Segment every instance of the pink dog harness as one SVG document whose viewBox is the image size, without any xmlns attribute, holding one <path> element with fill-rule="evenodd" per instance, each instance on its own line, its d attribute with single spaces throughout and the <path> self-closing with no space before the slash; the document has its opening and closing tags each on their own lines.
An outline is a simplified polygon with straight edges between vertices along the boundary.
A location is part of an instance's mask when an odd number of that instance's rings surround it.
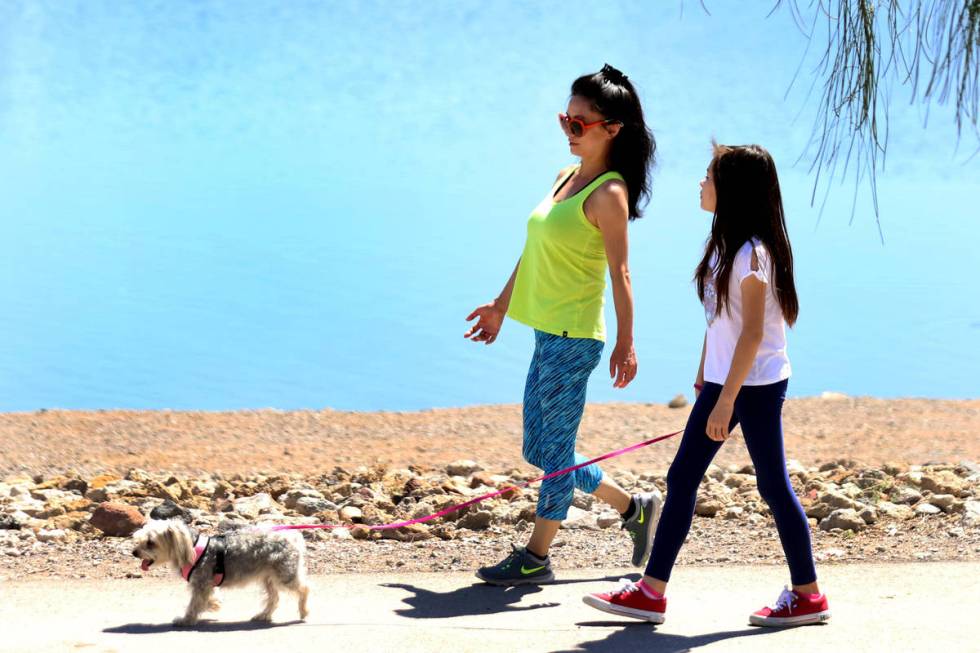
<svg viewBox="0 0 980 653">
<path fill-rule="evenodd" d="M 215 586 L 219 586 L 223 583 L 224 577 L 224 547 L 223 536 L 216 536 L 212 538 L 200 533 L 194 546 L 195 554 L 194 562 L 181 567 L 181 575 L 186 581 L 190 582 L 190 578 L 214 539 L 216 552 L 216 562 L 213 581 Z"/>
</svg>

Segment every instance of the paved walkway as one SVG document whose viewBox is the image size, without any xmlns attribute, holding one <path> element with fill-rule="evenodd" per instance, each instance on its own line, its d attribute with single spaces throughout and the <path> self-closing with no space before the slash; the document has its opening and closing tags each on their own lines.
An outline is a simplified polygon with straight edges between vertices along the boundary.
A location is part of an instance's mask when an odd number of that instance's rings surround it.
<svg viewBox="0 0 980 653">
<path fill-rule="evenodd" d="M 896 565 L 826 565 L 818 568 L 823 586 L 830 596 L 833 619 L 826 625 L 778 631 L 747 626 L 747 613 L 775 599 L 784 583 L 785 569 L 768 566 L 720 568 L 678 567 L 674 573 L 667 622 L 660 627 L 611 617 L 581 603 L 582 593 L 606 588 L 630 570 L 602 570 L 561 573 L 557 583 L 545 587 L 501 589 L 483 585 L 469 574 L 341 575 L 312 577 L 311 616 L 306 623 L 296 622 L 295 602 L 283 595 L 274 625 L 253 624 L 247 620 L 260 606 L 260 594 L 251 588 L 224 591 L 224 607 L 215 619 L 191 629 L 174 629 L 169 621 L 183 610 L 187 594 L 180 581 L 162 578 L 70 581 L 38 580 L 9 582 L 0 587 L 0 651 L 120 651 L 295 652 L 334 651 L 463 652 L 610 651 L 838 651 L 939 651 L 945 653 L 980 651 L 973 629 L 980 614 L 980 563 L 919 563 Z"/>
</svg>

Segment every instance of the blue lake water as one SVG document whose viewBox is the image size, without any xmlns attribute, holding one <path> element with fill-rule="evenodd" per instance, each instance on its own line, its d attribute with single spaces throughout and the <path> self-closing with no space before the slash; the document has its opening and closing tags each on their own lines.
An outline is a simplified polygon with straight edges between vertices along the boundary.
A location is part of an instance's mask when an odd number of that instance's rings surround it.
<svg viewBox="0 0 980 653">
<path fill-rule="evenodd" d="M 878 180 L 883 246 L 864 185 L 852 220 L 853 181 L 834 186 L 823 214 L 809 205 L 813 176 L 798 158 L 809 139 L 819 88 L 808 98 L 814 52 L 787 93 L 807 44 L 785 10 L 765 18 L 772 3 L 709 3 L 710 17 L 695 4 L 627 2 L 586 8 L 563 3 L 25 2 L 0 1 L 0 411 L 126 407 L 218 410 L 255 407 L 399 410 L 519 401 L 534 339 L 529 329 L 511 321 L 490 348 L 463 340 L 466 314 L 499 292 L 522 249 L 526 217 L 570 158 L 555 119 L 574 77 L 609 62 L 625 70 L 639 87 L 660 151 L 647 216 L 630 226 L 639 376 L 627 390 L 614 390 L 600 367 L 591 383 L 589 401 L 661 402 L 691 388 L 705 324 L 690 279 L 711 220 L 698 207 L 698 184 L 709 156 L 709 141 L 764 143 L 778 163 L 797 263 L 801 316 L 790 336 L 794 397 L 830 390 L 875 396 L 977 397 L 980 323 L 975 276 L 980 160 L 968 135 L 958 149 L 949 107 L 924 108 L 908 105 L 908 90 L 894 87 L 887 168 Z M 607 326 L 616 333 L 612 297 L 607 298 Z"/>
</svg>

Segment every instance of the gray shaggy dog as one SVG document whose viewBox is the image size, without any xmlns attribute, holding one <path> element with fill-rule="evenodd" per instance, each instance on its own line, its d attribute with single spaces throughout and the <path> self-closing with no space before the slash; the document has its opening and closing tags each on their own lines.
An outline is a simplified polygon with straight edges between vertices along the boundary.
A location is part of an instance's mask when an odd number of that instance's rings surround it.
<svg viewBox="0 0 980 653">
<path fill-rule="evenodd" d="M 222 587 L 233 587 L 255 582 L 262 583 L 266 593 L 265 607 L 251 619 L 255 621 L 270 621 L 278 603 L 280 590 L 287 589 L 298 596 L 298 608 L 301 619 L 306 619 L 309 589 L 306 578 L 305 543 L 298 531 L 274 532 L 248 528 L 226 531 L 217 537 L 213 537 L 197 563 L 195 545 L 200 533 L 179 519 L 149 520 L 134 536 L 133 556 L 141 559 L 144 572 L 156 563 L 169 564 L 181 578 L 181 570 L 193 566 L 188 582 L 192 595 L 185 614 L 174 619 L 175 625 L 194 625 L 202 612 L 219 610 L 220 606 L 216 593 L 216 568 L 222 556 L 224 570 Z"/>
</svg>

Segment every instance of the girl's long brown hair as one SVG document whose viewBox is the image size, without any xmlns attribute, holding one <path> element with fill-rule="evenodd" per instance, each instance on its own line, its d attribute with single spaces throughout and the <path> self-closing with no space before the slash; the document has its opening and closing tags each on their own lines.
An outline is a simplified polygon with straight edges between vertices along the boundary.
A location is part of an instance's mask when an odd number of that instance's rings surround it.
<svg viewBox="0 0 980 653">
<path fill-rule="evenodd" d="M 739 249 L 753 237 L 765 244 L 772 262 L 772 283 L 785 320 L 791 327 L 797 320 L 799 309 L 793 273 L 793 256 L 785 222 L 784 211 L 775 163 L 768 151 L 758 145 L 724 146 L 713 142 L 714 155 L 710 166 L 716 194 L 716 204 L 710 236 L 706 243 L 704 255 L 695 272 L 694 278 L 699 298 L 704 301 L 706 281 L 714 274 L 716 290 L 716 314 L 723 309 L 729 311 L 729 282 L 734 259 Z M 711 261 L 716 255 L 716 267 L 712 270 Z"/>
</svg>

